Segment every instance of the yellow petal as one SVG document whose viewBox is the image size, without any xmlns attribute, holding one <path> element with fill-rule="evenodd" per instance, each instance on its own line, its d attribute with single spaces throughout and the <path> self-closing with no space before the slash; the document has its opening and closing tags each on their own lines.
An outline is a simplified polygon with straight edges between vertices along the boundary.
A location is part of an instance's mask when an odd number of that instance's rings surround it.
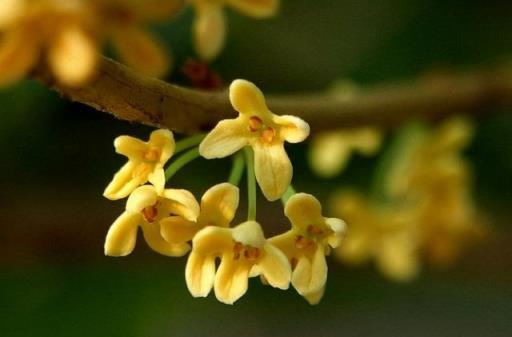
<svg viewBox="0 0 512 337">
<path fill-rule="evenodd" d="M 419 272 L 419 261 L 411 241 L 407 240 L 405 241 L 400 238 L 391 237 L 381 243 L 381 249 L 376 256 L 377 265 L 384 274 L 396 281 L 406 282 L 411 280 L 417 276 Z"/>
<path fill-rule="evenodd" d="M 224 46 L 226 32 L 224 11 L 220 4 L 213 1 L 201 1 L 195 6 L 196 10 L 196 17 L 193 24 L 194 40 L 195 48 L 200 58 L 207 61 L 210 61 L 217 57 Z"/>
<path fill-rule="evenodd" d="M 124 135 L 116 138 L 114 142 L 114 146 L 117 153 L 121 154 L 133 160 L 142 160 L 144 153 L 148 148 L 147 144 L 141 140 L 137 138 L 129 136 Z"/>
<path fill-rule="evenodd" d="M 185 219 L 179 216 L 173 216 L 162 219 L 160 222 L 160 228 L 162 236 L 165 240 L 171 243 L 182 243 L 187 242 L 192 240 L 197 232 L 202 228 L 196 223 Z"/>
<path fill-rule="evenodd" d="M 241 114 L 249 116 L 254 116 L 252 115 L 260 116 L 264 120 L 271 116 L 268 110 L 264 96 L 260 89 L 250 82 L 242 79 L 237 79 L 232 82 L 230 86 L 229 93 L 230 100 L 233 108 Z"/>
<path fill-rule="evenodd" d="M 162 194 L 164 190 L 166 181 L 165 174 L 164 170 L 161 168 L 155 168 L 155 170 L 150 173 L 147 178 L 148 182 L 150 182 L 155 188 L 158 194 Z"/>
<path fill-rule="evenodd" d="M 132 212 L 137 213 L 141 212 L 144 208 L 155 205 L 158 201 L 158 197 L 156 191 L 154 187 L 150 185 L 146 185 L 137 188 L 132 192 L 127 201 L 126 210 Z"/>
<path fill-rule="evenodd" d="M 149 247 L 153 250 L 163 255 L 174 257 L 179 257 L 185 255 L 189 251 L 190 247 L 187 243 L 182 243 L 176 244 L 167 242 L 161 235 L 159 226 L 156 224 L 150 224 L 146 222 L 142 222 L 142 228 L 144 237 Z"/>
<path fill-rule="evenodd" d="M 284 290 L 288 289 L 291 278 L 291 266 L 286 256 L 279 249 L 268 243 L 264 245 L 264 255 L 258 263 L 260 269 L 262 274 L 270 285 Z"/>
<path fill-rule="evenodd" d="M 171 66 L 171 58 L 160 43 L 147 32 L 136 26 L 125 26 L 120 29 L 113 32 L 112 42 L 117 50 L 122 61 L 129 66 L 142 73 L 148 76 L 157 77 L 161 77 L 167 73 Z"/>
<path fill-rule="evenodd" d="M 327 278 L 327 265 L 324 252 L 324 248 L 318 244 L 312 257 L 308 257 L 304 256 L 299 259 L 297 265 L 292 274 L 292 284 L 299 294 L 303 295 L 313 293 L 318 291 L 325 286 Z"/>
<path fill-rule="evenodd" d="M 175 149 L 175 142 L 173 134 L 170 130 L 164 129 L 160 129 L 152 132 L 149 140 L 148 145 L 157 147 L 161 152 L 159 162 L 163 165 L 171 158 L 174 153 Z"/>
<path fill-rule="evenodd" d="M 357 231 L 349 229 L 347 235 L 344 239 L 342 244 L 335 250 L 336 255 L 346 263 L 357 265 L 359 265 L 367 261 L 371 256 L 373 252 L 373 248 L 372 237 L 367 233 L 361 230 Z"/>
<path fill-rule="evenodd" d="M 321 288 L 321 289 L 314 292 L 308 294 L 304 294 L 303 297 L 307 300 L 309 304 L 314 305 L 318 304 L 321 300 L 322 299 L 325 292 L 325 286 Z"/>
<path fill-rule="evenodd" d="M 278 199 L 282 196 L 289 186 L 292 178 L 293 170 L 292 165 L 289 159 L 282 143 L 270 144 L 264 144 L 260 142 L 256 142 L 253 146 L 255 158 L 255 171 L 256 179 L 264 195 L 270 202 Z"/>
<path fill-rule="evenodd" d="M 214 186 L 205 192 L 201 200 L 201 213 L 198 221 L 199 223 L 224 227 L 228 227 L 230 223 L 233 219 L 239 203 L 239 188 L 229 183 L 222 183 Z"/>
<path fill-rule="evenodd" d="M 111 200 L 116 200 L 127 197 L 133 190 L 145 182 L 145 180 L 138 176 L 133 177 L 133 173 L 136 166 L 134 162 L 129 161 L 114 175 L 113 179 L 106 188 L 103 195 L 107 198 Z"/>
<path fill-rule="evenodd" d="M 225 254 L 222 259 L 216 274 L 214 285 L 215 294 L 218 300 L 226 304 L 232 304 L 246 293 L 248 286 L 248 279 L 250 270 L 253 265 L 243 262 L 234 260 L 231 254 Z"/>
<path fill-rule="evenodd" d="M 199 147 L 199 151 L 202 156 L 207 159 L 222 158 L 232 154 L 248 144 L 249 130 L 246 122 L 241 118 L 234 119 L 224 120 L 217 124 L 215 128 L 211 131 L 201 143 Z"/>
<path fill-rule="evenodd" d="M 94 74 L 98 59 L 98 47 L 96 41 L 83 30 L 78 27 L 70 27 L 60 32 L 51 43 L 48 53 L 48 60 L 50 65 L 58 80 L 65 85 L 76 87 L 81 86 L 91 79 Z"/>
<path fill-rule="evenodd" d="M 322 210 L 320 202 L 313 196 L 309 194 L 303 193 L 297 193 L 290 197 L 285 206 L 285 215 L 289 218 L 293 225 L 300 228 L 304 228 L 311 224 L 313 224 L 323 220 L 321 213 Z"/>
<path fill-rule="evenodd" d="M 338 132 L 330 132 L 328 133 L 322 133 L 314 137 L 310 148 L 309 157 L 310 163 L 315 172 L 322 177 L 329 178 L 334 176 L 344 170 L 350 157 L 351 152 L 349 146 L 344 140 L 343 135 Z"/>
<path fill-rule="evenodd" d="M 192 193 L 186 190 L 182 189 L 167 189 L 163 191 L 162 196 L 172 202 L 165 205 L 166 210 L 173 214 L 181 216 L 188 220 L 192 221 L 196 221 L 200 211 L 199 205 L 197 201 Z"/>
<path fill-rule="evenodd" d="M 299 118 L 294 116 L 284 115 L 282 116 L 274 115 L 274 122 L 282 127 L 280 129 L 280 137 L 290 143 L 298 143 L 303 141 L 309 136 L 310 130 L 309 124 L 303 120 Z"/>
<path fill-rule="evenodd" d="M 2 0 L 0 3 L 0 29 L 5 30 L 11 26 L 16 23 L 16 22 L 23 14 L 26 9 L 26 1 L 22 0 Z"/>
<path fill-rule="evenodd" d="M 206 297 L 212 289 L 215 279 L 215 257 L 198 254 L 193 251 L 189 255 L 186 266 L 185 273 L 187 286 L 193 297 Z"/>
<path fill-rule="evenodd" d="M 3 34 L 0 46 L 0 86 L 9 85 L 21 79 L 27 74 L 37 61 L 39 54 L 39 46 L 34 33 L 23 30 L 16 30 Z"/>
<path fill-rule="evenodd" d="M 226 251 L 231 249 L 234 243 L 233 241 L 231 229 L 213 226 L 208 226 L 203 229 L 196 234 L 193 240 L 193 251 L 199 254 L 206 255 L 213 255 L 218 256 Z"/>
<path fill-rule="evenodd" d="M 328 243 L 331 248 L 337 248 L 339 245 L 342 239 L 342 237 L 346 230 L 346 224 L 343 220 L 336 218 L 325 218 L 325 224 L 334 232 L 328 238 Z"/>
<path fill-rule="evenodd" d="M 279 8 L 280 0 L 227 0 L 227 3 L 232 7 L 247 15 L 257 18 L 264 18 L 275 15 Z"/>
<path fill-rule="evenodd" d="M 268 239 L 268 243 L 269 243 L 276 247 L 284 253 L 287 257 L 290 260 L 297 257 L 300 253 L 295 245 L 295 241 L 296 233 L 291 230 L 286 232 Z"/>
<path fill-rule="evenodd" d="M 232 237 L 235 241 L 247 246 L 262 248 L 265 243 L 265 238 L 261 226 L 257 222 L 253 221 L 247 221 L 232 229 Z"/>
<path fill-rule="evenodd" d="M 131 253 L 135 246 L 138 226 L 142 221 L 140 214 L 129 212 L 124 212 L 112 225 L 109 230 L 106 239 L 104 247 L 105 255 L 112 256 L 125 256 Z"/>
</svg>

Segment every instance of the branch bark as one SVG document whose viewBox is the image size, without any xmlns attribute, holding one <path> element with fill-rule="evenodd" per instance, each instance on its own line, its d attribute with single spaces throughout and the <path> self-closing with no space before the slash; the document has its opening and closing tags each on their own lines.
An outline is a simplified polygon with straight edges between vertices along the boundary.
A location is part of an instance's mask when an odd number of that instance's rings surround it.
<svg viewBox="0 0 512 337">
<path fill-rule="evenodd" d="M 502 66 L 463 73 L 445 73 L 424 77 L 416 81 L 402 82 L 367 89 L 345 99 L 327 94 L 303 94 L 267 96 L 269 108 L 277 114 L 291 114 L 305 119 L 311 126 L 313 132 L 338 128 L 376 125 L 382 127 L 392 127 L 412 118 L 437 119 L 453 114 L 465 113 L 484 114 L 505 105 L 512 105 L 512 71 L 510 67 Z M 237 116 L 229 102 L 227 92 L 207 92 L 180 87 L 160 80 L 143 76 L 120 64 L 107 58 L 102 58 L 96 78 L 86 86 L 79 89 L 65 87 L 57 83 L 48 71 L 40 70 L 35 76 L 44 83 L 72 101 L 80 102 L 124 120 L 159 127 L 165 127 L 181 133 L 190 134 L 210 129 L 220 120 Z"/>
</svg>

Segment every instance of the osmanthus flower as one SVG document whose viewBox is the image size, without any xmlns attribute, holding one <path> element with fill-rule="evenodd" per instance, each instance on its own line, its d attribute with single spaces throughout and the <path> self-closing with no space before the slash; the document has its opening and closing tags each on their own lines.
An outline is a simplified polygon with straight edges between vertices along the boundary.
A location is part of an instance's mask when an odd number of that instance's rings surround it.
<svg viewBox="0 0 512 337">
<path fill-rule="evenodd" d="M 194 221 L 178 215 L 173 216 L 163 219 L 160 223 L 162 236 L 169 242 L 178 244 L 190 242 L 198 231 L 208 226 L 228 227 L 235 215 L 239 201 L 239 188 L 229 183 L 221 183 L 212 187 L 205 192 L 201 200 L 199 216 Z"/>
<path fill-rule="evenodd" d="M 289 198 L 285 206 L 285 214 L 292 223 L 292 229 L 283 234 L 270 238 L 269 242 L 284 252 L 291 264 L 293 270 L 291 282 L 294 288 L 312 304 L 318 303 L 323 295 L 327 278 L 328 269 L 325 256 L 329 255 L 331 248 L 338 247 L 345 230 L 345 223 L 340 219 L 323 217 L 320 203 L 313 195 L 302 193 L 298 193 Z"/>
<path fill-rule="evenodd" d="M 382 134 L 379 130 L 369 127 L 354 129 L 347 129 L 321 133 L 314 138 L 311 144 L 309 156 L 311 166 L 317 174 L 323 177 L 332 177 L 344 170 L 349 161 L 352 154 L 357 152 L 365 156 L 372 156 L 379 150 L 382 140 Z"/>
<path fill-rule="evenodd" d="M 223 47 L 225 42 L 226 28 L 224 7 L 228 6 L 246 15 L 256 18 L 265 18 L 270 17 L 276 14 L 279 7 L 279 0 L 189 0 L 196 13 L 196 17 L 193 25 L 194 43 L 198 55 L 204 60 L 208 61 L 213 59 L 219 54 Z"/>
<path fill-rule="evenodd" d="M 134 190 L 127 201 L 125 212 L 113 223 L 108 232 L 105 243 L 105 254 L 111 256 L 125 256 L 131 253 L 135 246 L 137 236 L 138 228 L 141 228 L 145 239 L 150 248 L 159 253 L 168 256 L 182 256 L 189 251 L 189 246 L 185 243 L 171 243 L 162 238 L 160 224 L 163 220 L 171 215 L 179 215 L 191 221 L 196 220 L 199 212 L 199 206 L 193 195 L 189 192 L 185 190 L 171 189 L 167 189 L 159 193 L 152 185 L 145 185 Z"/>
<path fill-rule="evenodd" d="M 213 287 L 218 300 L 227 304 L 232 304 L 247 292 L 248 286 L 248 278 L 262 274 L 271 286 L 282 289 L 287 289 L 290 283 L 291 271 L 290 265 L 285 255 L 273 245 L 266 240 L 259 224 L 254 221 L 247 221 L 233 228 L 226 228 L 214 226 L 208 226 L 197 233 L 193 240 L 193 247 L 188 259 L 186 267 L 186 281 L 189 290 L 194 297 L 206 297 Z M 215 260 L 220 257 L 220 263 L 217 270 Z"/>
<path fill-rule="evenodd" d="M 293 169 L 284 147 L 284 142 L 297 143 L 306 139 L 309 134 L 309 125 L 300 118 L 293 116 L 279 116 L 274 114 L 268 109 L 262 92 L 253 84 L 245 80 L 236 80 L 231 84 L 229 94 L 231 103 L 235 110 L 239 112 L 239 116 L 234 119 L 223 120 L 208 134 L 199 147 L 200 154 L 207 159 L 226 157 L 246 146 L 251 146 L 254 151 L 255 167 L 255 175 L 263 193 L 268 200 L 275 200 L 281 197 L 288 187 L 292 179 Z"/>
<path fill-rule="evenodd" d="M 0 31 L 2 38 L 0 45 L 0 85 L 7 85 L 23 78 L 39 61 L 40 57 L 44 56 L 52 72 L 58 81 L 67 86 L 81 86 L 93 76 L 98 57 L 97 53 L 99 42 L 94 32 L 96 18 L 87 1 L 83 0 L 68 1 L 50 0 L 3 0 L 0 4 Z"/>
<path fill-rule="evenodd" d="M 164 129 L 152 131 L 148 142 L 129 136 L 120 136 L 115 139 L 114 144 L 117 153 L 121 154 L 128 157 L 128 162 L 115 174 L 113 179 L 104 191 L 104 196 L 109 199 L 114 200 L 120 199 L 128 196 L 137 187 L 144 184 L 149 181 L 153 185 L 159 193 L 163 191 L 165 183 L 165 173 L 163 168 L 166 162 L 170 159 L 174 152 L 175 146 L 175 142 L 172 132 Z"/>
<path fill-rule="evenodd" d="M 361 265 L 374 260 L 377 268 L 386 276 L 396 281 L 409 281 L 418 275 L 420 264 L 420 235 L 415 212 L 407 207 L 378 205 L 370 202 L 356 192 L 344 191 L 334 198 L 333 207 L 348 223 L 346 234 L 342 245 L 334 251 L 336 256 L 348 265 Z"/>
</svg>

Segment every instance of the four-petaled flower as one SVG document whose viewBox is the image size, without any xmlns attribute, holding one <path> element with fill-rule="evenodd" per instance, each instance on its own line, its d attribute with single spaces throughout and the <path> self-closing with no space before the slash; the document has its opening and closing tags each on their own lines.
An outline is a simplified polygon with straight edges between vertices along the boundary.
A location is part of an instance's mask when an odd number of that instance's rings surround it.
<svg viewBox="0 0 512 337">
<path fill-rule="evenodd" d="M 200 145 L 199 149 L 202 156 L 208 159 L 226 157 L 246 146 L 250 146 L 254 149 L 255 163 L 255 175 L 263 193 L 268 200 L 275 200 L 281 197 L 288 187 L 291 181 L 293 168 L 284 148 L 284 141 L 295 143 L 303 141 L 309 134 L 309 125 L 300 118 L 293 116 L 279 116 L 274 114 L 268 109 L 262 92 L 253 84 L 244 80 L 235 80 L 230 87 L 230 100 L 235 110 L 239 111 L 239 115 L 236 119 L 223 120 L 210 132 Z"/>
<path fill-rule="evenodd" d="M 260 275 L 264 277 L 271 286 L 286 290 L 290 284 L 291 270 L 290 265 L 285 255 L 278 249 L 266 240 L 259 224 L 253 221 L 247 221 L 234 228 L 225 228 L 213 226 L 208 226 L 197 233 L 193 240 L 193 248 L 189 256 L 186 267 L 186 280 L 188 288 L 194 297 L 206 297 L 213 286 L 218 300 L 227 304 L 232 304 L 246 293 L 248 286 L 248 278 Z M 222 259 L 217 271 L 215 263 L 216 258 Z"/>
<path fill-rule="evenodd" d="M 160 222 L 162 235 L 168 242 L 175 243 L 185 243 L 190 241 L 194 238 L 195 234 L 205 227 L 209 226 L 228 227 L 235 215 L 239 201 L 239 188 L 228 183 L 222 183 L 214 186 L 205 192 L 201 200 L 200 213 L 196 221 L 194 221 L 178 215 L 169 217 Z"/>
<path fill-rule="evenodd" d="M 138 228 L 141 227 L 145 239 L 150 248 L 161 254 L 169 256 L 182 256 L 188 252 L 190 247 L 185 243 L 172 243 L 168 242 L 162 237 L 160 222 L 171 215 L 179 215 L 191 221 L 196 220 L 199 213 L 199 206 L 193 195 L 189 192 L 185 190 L 171 189 L 167 189 L 159 193 L 151 184 L 139 187 L 133 191 L 127 201 L 125 212 L 113 223 L 108 232 L 105 244 L 105 254 L 111 256 L 125 256 L 131 253 L 135 246 Z"/>
<path fill-rule="evenodd" d="M 292 223 L 292 229 L 287 232 L 269 239 L 271 243 L 285 253 L 289 260 L 293 269 L 291 282 L 294 288 L 312 304 L 319 303 L 324 293 L 328 269 L 325 257 L 330 253 L 330 249 L 338 247 L 345 229 L 345 223 L 339 219 L 322 217 L 321 206 L 318 200 L 310 194 L 298 193 L 289 198 L 285 206 L 285 214 Z"/>
<path fill-rule="evenodd" d="M 172 132 L 164 129 L 152 131 L 149 141 L 145 142 L 133 137 L 127 136 L 121 136 L 116 139 L 114 143 L 116 152 L 128 157 L 128 162 L 115 175 L 113 179 L 104 192 L 104 196 L 109 199 L 114 200 L 123 198 L 127 196 L 137 187 L 144 184 L 148 181 L 153 184 L 159 193 L 164 190 L 165 180 L 164 165 L 170 159 L 174 152 L 175 144 Z"/>
<path fill-rule="evenodd" d="M 279 0 L 189 0 L 196 11 L 196 18 L 193 26 L 195 47 L 198 54 L 203 60 L 211 60 L 216 57 L 224 46 L 226 29 L 225 16 L 222 8 L 227 5 L 247 15 L 257 18 L 264 18 L 272 16 L 277 12 L 279 5 Z"/>
</svg>

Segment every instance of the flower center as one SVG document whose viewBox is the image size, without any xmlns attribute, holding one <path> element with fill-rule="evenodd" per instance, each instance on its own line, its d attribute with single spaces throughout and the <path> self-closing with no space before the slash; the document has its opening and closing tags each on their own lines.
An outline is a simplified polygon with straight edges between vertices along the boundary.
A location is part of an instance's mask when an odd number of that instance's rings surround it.
<svg viewBox="0 0 512 337">
<path fill-rule="evenodd" d="M 158 215 L 158 207 L 157 209 L 158 203 L 155 204 L 147 207 L 142 210 L 141 212 L 145 220 L 150 223 L 153 223 L 156 219 Z"/>
<path fill-rule="evenodd" d="M 276 131 L 273 127 L 265 125 L 261 119 L 262 118 L 260 118 L 256 116 L 251 116 L 248 123 L 249 125 L 249 130 L 252 132 L 259 132 L 260 134 L 260 140 L 264 143 L 271 143 L 274 139 L 276 135 Z"/>
<path fill-rule="evenodd" d="M 157 162 L 160 157 L 161 153 L 159 148 L 155 147 L 151 147 L 151 148 L 144 152 L 143 157 L 144 160 L 152 162 Z"/>
<path fill-rule="evenodd" d="M 234 247 L 233 245 L 234 260 L 239 260 L 242 258 L 248 261 L 253 263 L 256 262 L 261 255 L 261 253 L 260 249 L 255 247 L 243 245 L 243 244 L 239 242 L 235 242 Z"/>
<path fill-rule="evenodd" d="M 315 243 L 316 242 L 312 239 L 305 237 L 301 235 L 297 235 L 295 238 L 295 246 L 299 249 L 306 249 L 312 247 Z"/>
<path fill-rule="evenodd" d="M 153 169 L 152 165 L 144 162 L 142 162 L 137 165 L 132 174 L 132 177 L 135 178 L 144 178 L 148 176 L 151 172 Z"/>
</svg>

